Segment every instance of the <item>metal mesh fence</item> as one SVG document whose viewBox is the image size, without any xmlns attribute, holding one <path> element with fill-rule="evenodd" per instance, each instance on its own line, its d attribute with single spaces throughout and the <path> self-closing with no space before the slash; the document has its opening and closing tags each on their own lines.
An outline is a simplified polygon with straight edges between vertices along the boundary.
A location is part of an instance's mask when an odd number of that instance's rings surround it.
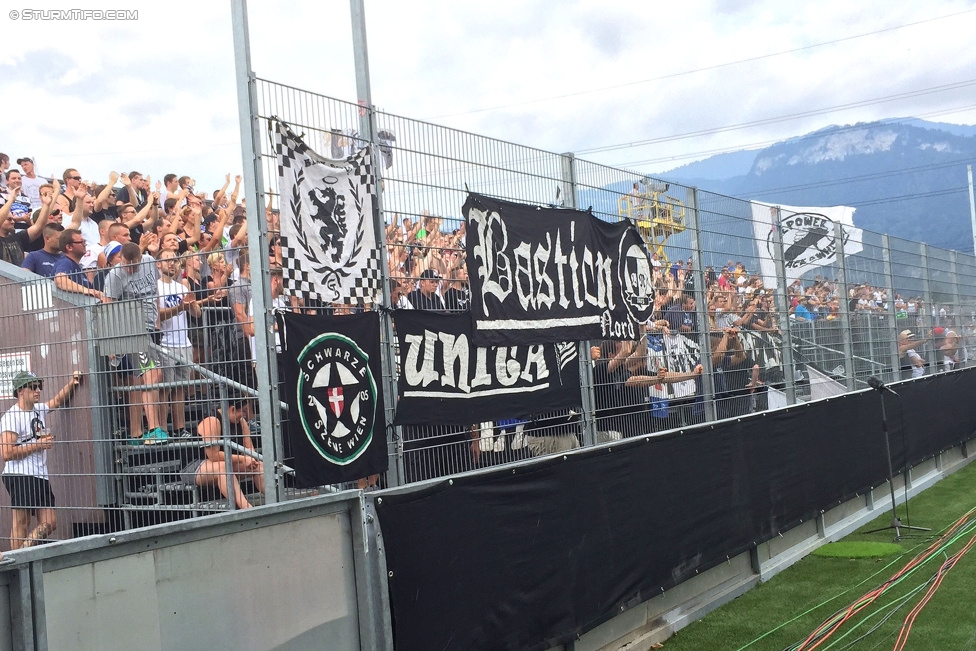
<svg viewBox="0 0 976 651">
<path fill-rule="evenodd" d="M 365 116 L 359 106 L 258 79 L 257 90 L 264 197 L 245 219 L 257 219 L 270 244 L 260 269 L 249 270 L 246 232 L 232 205 L 206 220 L 198 242 L 163 236 L 129 260 L 118 251 L 81 273 L 92 290 L 0 263 L 0 328 L 0 404 L 10 415 L 2 441 L 5 491 L 0 491 L 0 531 L 8 546 L 177 519 L 314 493 L 294 488 L 286 429 L 290 414 L 258 414 L 256 395 L 269 388 L 254 366 L 251 278 L 268 283 L 274 310 L 339 313 L 371 307 L 309 303 L 282 295 L 276 167 L 266 119 L 276 115 L 302 133 L 313 151 L 340 159 L 372 141 L 379 163 L 379 198 L 388 262 L 386 271 L 393 307 L 465 312 L 469 304 L 461 206 L 469 190 L 518 202 L 590 209 L 598 219 L 632 221 L 653 254 L 657 310 L 636 341 L 590 341 L 580 345 L 584 404 L 573 410 L 540 409 L 530 418 L 451 425 L 436 423 L 391 429 L 389 473 L 318 491 L 413 482 L 749 413 L 862 388 L 872 374 L 890 381 L 967 366 L 976 326 L 976 258 L 863 231 L 859 251 L 793 278 L 785 269 L 776 231 L 756 227 L 753 204 L 589 162 L 379 112 Z M 383 312 L 382 346 L 389 352 L 383 380 L 388 396 L 396 392 L 398 354 L 390 315 Z M 267 460 L 261 446 L 270 428 L 283 443 Z M 16 373 L 29 370 L 36 376 L 14 390 Z M 389 422 L 395 406 L 387 399 Z"/>
</svg>

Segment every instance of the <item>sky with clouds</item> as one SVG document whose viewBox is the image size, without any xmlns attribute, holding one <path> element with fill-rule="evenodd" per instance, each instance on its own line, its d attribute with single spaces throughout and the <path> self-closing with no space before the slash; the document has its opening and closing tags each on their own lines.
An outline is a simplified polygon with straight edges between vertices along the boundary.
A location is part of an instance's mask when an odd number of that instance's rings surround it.
<svg viewBox="0 0 976 651">
<path fill-rule="evenodd" d="M 373 103 L 385 111 L 553 151 L 573 151 L 583 158 L 657 174 L 717 151 L 757 146 L 831 125 L 905 116 L 976 125 L 976 50 L 965 45 L 976 28 L 976 4 L 954 0 L 791 3 L 741 0 L 683 2 L 510 0 L 490 2 L 365 0 Z M 242 170 L 229 2 L 174 1 L 136 5 L 137 21 L 54 21 L 15 19 L 1 13 L 7 45 L 0 57 L 0 93 L 8 105 L 0 150 L 14 158 L 32 154 L 42 175 L 60 174 L 66 166 L 78 167 L 84 177 L 101 182 L 111 170 L 190 174 L 201 188 L 219 187 L 223 174 Z M 348 0 L 283 0 L 274 3 L 250 1 L 249 8 L 253 70 L 260 77 L 350 101 L 357 99 Z M 33 4 L 33 9 L 109 9 L 105 3 Z"/>
</svg>

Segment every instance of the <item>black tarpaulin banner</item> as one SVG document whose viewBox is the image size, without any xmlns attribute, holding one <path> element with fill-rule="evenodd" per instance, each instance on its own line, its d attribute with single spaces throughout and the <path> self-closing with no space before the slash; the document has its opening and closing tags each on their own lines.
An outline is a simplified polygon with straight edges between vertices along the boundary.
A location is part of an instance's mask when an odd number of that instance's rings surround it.
<svg viewBox="0 0 976 651">
<path fill-rule="evenodd" d="M 642 437 L 540 460 L 520 468 L 452 477 L 452 481 L 388 493 L 376 504 L 384 539 L 397 651 L 505 649 L 540 650 L 572 640 L 629 607 L 646 600 L 887 480 L 887 469 L 879 393 L 865 391 L 659 436 Z M 903 400 L 885 396 L 893 455 L 916 459 L 935 454 L 945 446 L 972 437 L 976 414 L 968 405 L 976 391 L 976 368 L 895 385 Z M 936 429 L 924 423 L 934 413 Z"/>
<path fill-rule="evenodd" d="M 639 336 L 638 326 L 653 314 L 652 266 L 646 246 L 635 228 L 628 222 L 607 223 L 586 212 L 518 204 L 470 193 L 461 211 L 466 219 L 466 257 L 469 271 L 474 344 L 479 346 L 528 344 L 597 339 L 636 340 Z"/>
<path fill-rule="evenodd" d="M 294 458 L 297 484 L 302 488 L 350 481 L 385 471 L 388 466 L 385 413 L 381 388 L 380 323 L 378 312 L 367 312 L 342 316 L 308 315 L 285 313 L 278 315 L 279 330 L 283 331 L 283 352 L 279 357 L 285 399 L 289 407 L 286 431 Z"/>
<path fill-rule="evenodd" d="M 471 342 L 471 320 L 468 314 L 442 314 L 402 309 L 394 314 L 400 359 L 400 373 L 395 424 L 419 424 L 466 425 L 479 422 L 519 417 L 581 405 L 580 376 L 577 345 L 573 343 L 541 344 L 506 347 L 474 347 Z"/>
</svg>

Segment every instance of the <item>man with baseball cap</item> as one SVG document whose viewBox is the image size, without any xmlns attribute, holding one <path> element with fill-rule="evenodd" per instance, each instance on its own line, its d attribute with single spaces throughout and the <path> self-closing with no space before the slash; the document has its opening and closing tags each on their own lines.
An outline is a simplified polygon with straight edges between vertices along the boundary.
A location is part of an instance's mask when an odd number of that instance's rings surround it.
<svg viewBox="0 0 976 651">
<path fill-rule="evenodd" d="M 906 329 L 900 332 L 898 338 L 898 342 L 899 354 L 901 358 L 901 374 L 903 379 L 922 377 L 925 372 L 925 362 L 915 349 L 922 343 L 928 339 L 917 339 L 911 330 Z"/>
<path fill-rule="evenodd" d="M 16 549 L 45 541 L 56 528 L 55 497 L 50 486 L 46 454 L 54 446 L 54 439 L 45 421 L 49 412 L 65 404 L 81 382 L 81 372 L 75 371 L 67 383 L 56 396 L 46 403 L 40 401 L 43 380 L 29 371 L 20 371 L 13 378 L 12 389 L 17 401 L 0 419 L 0 451 L 5 462 L 1 479 L 10 497 L 13 513 L 11 537 L 11 548 Z M 37 517 L 38 525 L 28 533 L 32 515 Z"/>
<path fill-rule="evenodd" d="M 410 293 L 407 298 L 414 308 L 420 310 L 445 311 L 445 306 L 440 296 L 437 292 L 440 284 L 440 278 L 438 273 L 432 269 L 428 269 L 421 273 L 417 288 Z"/>
<path fill-rule="evenodd" d="M 22 180 L 21 190 L 24 195 L 29 198 L 31 210 L 38 210 L 42 206 L 39 191 L 41 185 L 48 183 L 47 179 L 36 175 L 34 161 L 32 157 L 24 157 L 17 159 L 17 165 L 21 167 L 22 173 Z"/>
</svg>

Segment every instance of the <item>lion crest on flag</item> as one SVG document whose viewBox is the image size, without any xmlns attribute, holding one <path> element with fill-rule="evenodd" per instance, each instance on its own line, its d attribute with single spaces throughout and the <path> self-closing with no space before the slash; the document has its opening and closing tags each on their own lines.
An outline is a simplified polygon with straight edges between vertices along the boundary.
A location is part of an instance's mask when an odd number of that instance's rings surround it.
<svg viewBox="0 0 976 651">
<path fill-rule="evenodd" d="M 374 230 L 375 207 L 373 192 L 375 186 L 369 146 L 344 160 L 328 160 L 316 154 L 282 122 L 276 120 L 274 131 L 281 197 L 281 238 L 285 293 L 299 297 L 333 303 L 378 304 L 381 292 L 380 258 Z"/>
</svg>

